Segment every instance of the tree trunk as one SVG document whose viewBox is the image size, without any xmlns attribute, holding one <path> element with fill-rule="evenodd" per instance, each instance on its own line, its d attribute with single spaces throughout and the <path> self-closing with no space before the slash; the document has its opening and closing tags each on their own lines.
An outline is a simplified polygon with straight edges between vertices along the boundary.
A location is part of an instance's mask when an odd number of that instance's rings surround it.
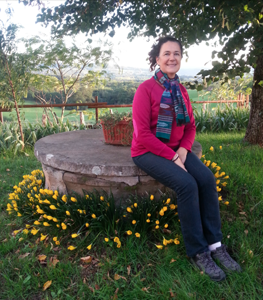
<svg viewBox="0 0 263 300">
<path fill-rule="evenodd" d="M 263 87 L 259 85 L 259 81 L 263 81 L 263 53 L 257 58 L 257 64 L 254 73 L 254 85 L 252 89 L 252 95 L 250 113 L 249 121 L 246 133 L 244 140 L 252 144 L 258 144 L 263 146 Z"/>
</svg>

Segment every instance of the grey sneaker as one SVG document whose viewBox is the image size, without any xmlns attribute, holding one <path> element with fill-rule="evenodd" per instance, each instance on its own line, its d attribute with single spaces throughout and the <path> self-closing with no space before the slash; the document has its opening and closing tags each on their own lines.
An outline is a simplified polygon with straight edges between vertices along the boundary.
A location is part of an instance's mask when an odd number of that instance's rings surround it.
<svg viewBox="0 0 263 300">
<path fill-rule="evenodd" d="M 231 258 L 226 249 L 226 246 L 222 244 L 220 247 L 216 248 L 216 250 L 210 252 L 213 259 L 218 260 L 219 262 L 226 271 L 232 271 L 241 272 L 242 270 L 240 266 L 235 260 Z"/>
<path fill-rule="evenodd" d="M 203 271 L 209 276 L 211 280 L 216 281 L 221 281 L 225 279 L 227 277 L 226 276 L 223 270 L 219 267 L 216 264 L 212 259 L 210 251 L 199 254 L 192 258 L 190 258 L 191 263 L 198 267 L 201 271 Z"/>
</svg>

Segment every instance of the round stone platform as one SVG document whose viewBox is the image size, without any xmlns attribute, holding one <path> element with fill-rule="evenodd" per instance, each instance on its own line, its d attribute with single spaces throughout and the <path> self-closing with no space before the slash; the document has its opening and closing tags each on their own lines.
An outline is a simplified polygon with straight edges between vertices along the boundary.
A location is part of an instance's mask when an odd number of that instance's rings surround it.
<svg viewBox="0 0 263 300">
<path fill-rule="evenodd" d="M 45 176 L 45 188 L 56 190 L 63 194 L 74 192 L 79 194 L 83 194 L 83 190 L 89 192 L 96 190 L 103 190 L 108 193 L 112 192 L 115 198 L 122 198 L 132 193 L 143 194 L 147 192 L 155 195 L 160 194 L 158 190 L 165 192 L 167 188 L 142 171 L 133 163 L 130 152 L 130 147 L 118 146 L 114 146 L 105 144 L 102 129 L 85 130 L 61 133 L 48 136 L 37 141 L 34 150 L 35 155 L 42 165 Z M 201 156 L 202 149 L 200 144 L 195 141 L 192 151 Z"/>
</svg>

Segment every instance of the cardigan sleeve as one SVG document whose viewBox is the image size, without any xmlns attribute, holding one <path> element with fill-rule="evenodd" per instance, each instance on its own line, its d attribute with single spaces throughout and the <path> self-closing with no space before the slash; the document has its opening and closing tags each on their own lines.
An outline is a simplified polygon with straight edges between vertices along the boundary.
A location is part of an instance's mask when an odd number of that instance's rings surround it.
<svg viewBox="0 0 263 300">
<path fill-rule="evenodd" d="M 166 145 L 155 136 L 151 130 L 151 89 L 146 87 L 143 83 L 138 88 L 135 94 L 133 102 L 133 119 L 134 131 L 137 142 L 138 143 L 144 146 L 144 148 L 156 155 L 163 157 L 170 160 L 173 158 L 176 152 Z"/>
<path fill-rule="evenodd" d="M 190 152 L 195 138 L 196 130 L 195 122 L 194 118 L 193 111 L 189 97 L 188 93 L 184 86 L 183 87 L 180 83 L 180 88 L 184 98 L 185 99 L 187 100 L 188 105 L 187 109 L 190 120 L 190 123 L 186 124 L 184 130 L 184 134 L 180 143 L 180 147 L 182 147 L 186 149 Z"/>
</svg>

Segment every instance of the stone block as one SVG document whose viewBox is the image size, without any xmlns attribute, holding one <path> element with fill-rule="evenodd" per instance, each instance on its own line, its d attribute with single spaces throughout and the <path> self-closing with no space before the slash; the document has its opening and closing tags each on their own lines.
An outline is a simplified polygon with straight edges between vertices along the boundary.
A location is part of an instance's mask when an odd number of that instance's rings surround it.
<svg viewBox="0 0 263 300">
<path fill-rule="evenodd" d="M 58 170 L 48 166 L 42 163 L 42 167 L 45 177 L 45 188 L 52 190 L 59 190 L 57 191 L 61 194 L 68 194 L 66 186 L 63 180 L 64 171 Z"/>
</svg>

